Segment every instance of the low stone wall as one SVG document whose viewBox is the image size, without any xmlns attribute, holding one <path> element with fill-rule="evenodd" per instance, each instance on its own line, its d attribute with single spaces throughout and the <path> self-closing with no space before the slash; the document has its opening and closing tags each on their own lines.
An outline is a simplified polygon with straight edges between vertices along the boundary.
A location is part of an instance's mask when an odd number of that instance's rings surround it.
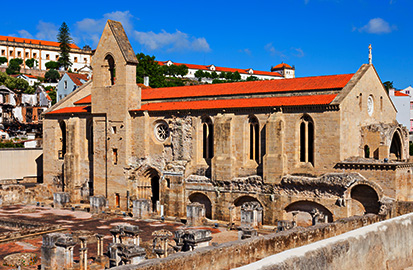
<svg viewBox="0 0 413 270">
<path fill-rule="evenodd" d="M 4 232 L 0 234 L 0 243 L 7 242 L 12 242 L 16 240 L 17 237 L 19 239 L 35 234 L 37 235 L 53 231 L 58 231 L 62 230 L 61 225 L 54 225 L 44 224 L 36 222 L 23 221 L 23 220 L 18 221 L 10 219 L 4 218 L 0 218 L 0 227 L 5 227 L 14 228 L 9 231 Z"/>
<path fill-rule="evenodd" d="M 195 269 L 199 270 L 204 269 L 228 269 L 248 264 L 269 256 L 283 251 L 312 243 L 317 241 L 335 236 L 379 221 L 377 215 L 367 215 L 362 217 L 352 217 L 344 219 L 331 223 L 321 224 L 306 228 L 299 227 L 288 231 L 266 235 L 246 240 L 235 241 L 222 244 L 215 246 L 203 247 L 191 252 L 179 253 L 173 254 L 165 258 L 148 260 L 138 265 L 127 265 L 114 268 L 112 269 L 123 270 L 141 269 L 150 270 L 168 270 L 173 269 L 190 270 Z"/>
<path fill-rule="evenodd" d="M 413 265 L 413 213 L 380 222 L 337 236 L 314 243 L 280 253 L 266 258 L 260 261 L 238 268 L 237 270 L 257 269 L 270 269 L 274 270 L 289 269 L 307 269 L 310 264 L 312 269 L 341 269 L 345 270 L 362 269 L 404 269 Z"/>
</svg>

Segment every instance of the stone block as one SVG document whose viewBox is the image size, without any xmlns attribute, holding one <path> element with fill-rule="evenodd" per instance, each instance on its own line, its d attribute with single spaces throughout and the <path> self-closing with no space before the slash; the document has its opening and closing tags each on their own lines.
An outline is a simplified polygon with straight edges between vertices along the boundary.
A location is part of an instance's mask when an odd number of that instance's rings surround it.
<svg viewBox="0 0 413 270">
<path fill-rule="evenodd" d="M 56 192 L 58 193 L 54 193 L 53 196 L 54 207 L 57 208 L 61 208 L 66 206 L 70 201 L 70 197 L 69 193 L 65 192 Z"/>
<path fill-rule="evenodd" d="M 190 226 L 199 226 L 203 224 L 203 220 L 205 219 L 205 206 L 202 204 L 195 202 L 187 205 L 187 225 Z"/>
<path fill-rule="evenodd" d="M 150 208 L 151 210 L 151 203 L 149 200 L 143 199 L 133 200 L 133 216 L 139 219 L 146 219 L 150 217 L 151 213 Z"/>
<path fill-rule="evenodd" d="M 241 226 L 251 227 L 256 228 L 258 228 L 262 226 L 262 212 L 263 210 L 259 202 L 253 201 L 251 202 L 247 202 L 242 205 L 241 210 Z"/>
<path fill-rule="evenodd" d="M 95 214 L 102 213 L 107 207 L 107 199 L 102 195 L 96 195 L 98 196 L 94 196 L 90 197 L 90 209 L 91 213 Z"/>
</svg>

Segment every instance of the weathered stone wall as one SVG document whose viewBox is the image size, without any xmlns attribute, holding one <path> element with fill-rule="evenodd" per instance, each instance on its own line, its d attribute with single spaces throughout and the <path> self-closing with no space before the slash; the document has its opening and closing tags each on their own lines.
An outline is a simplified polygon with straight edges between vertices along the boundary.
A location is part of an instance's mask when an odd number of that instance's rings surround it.
<svg viewBox="0 0 413 270">
<path fill-rule="evenodd" d="M 337 221 L 333 223 L 316 225 L 308 228 L 295 228 L 291 230 L 246 240 L 230 242 L 219 245 L 215 247 L 211 246 L 198 249 L 192 252 L 180 253 L 173 254 L 165 258 L 148 260 L 138 265 L 130 265 L 118 267 L 113 269 L 120 270 L 145 269 L 157 270 L 178 269 L 186 270 L 195 269 L 215 269 L 213 270 L 226 269 L 241 266 L 289 249 L 301 246 L 344 233 L 373 223 L 378 221 L 377 216 L 371 215 L 367 215 L 362 217 L 352 217 Z"/>
<path fill-rule="evenodd" d="M 354 82 L 354 86 L 345 98 L 341 101 L 340 108 L 340 124 L 339 135 L 340 140 L 339 144 L 340 160 L 344 160 L 352 156 L 363 156 L 363 145 L 361 145 L 361 127 L 371 125 L 369 124 L 387 123 L 392 124 L 396 118 L 396 111 L 389 97 L 384 90 L 384 88 L 373 66 L 369 65 L 363 65 L 359 70 L 361 77 L 357 78 L 353 78 Z M 368 109 L 367 100 L 370 95 L 373 100 L 373 111 L 371 117 L 368 113 Z M 344 88 L 341 92 L 345 93 L 348 89 Z M 371 147 L 371 154 L 375 149 Z M 351 80 L 348 86 L 352 85 Z"/>
<path fill-rule="evenodd" d="M 377 223 L 314 243 L 289 250 L 266 258 L 260 261 L 238 268 L 236 270 L 259 269 L 306 269 L 310 264 L 312 269 L 338 269 L 342 270 L 351 269 L 369 269 L 373 270 L 378 269 L 405 269 L 413 265 L 413 213 Z"/>
</svg>

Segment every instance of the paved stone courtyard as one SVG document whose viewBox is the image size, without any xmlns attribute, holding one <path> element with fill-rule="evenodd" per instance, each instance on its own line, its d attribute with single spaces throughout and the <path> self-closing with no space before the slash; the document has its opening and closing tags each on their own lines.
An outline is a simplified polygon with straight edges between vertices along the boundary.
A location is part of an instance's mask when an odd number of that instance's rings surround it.
<svg viewBox="0 0 413 270">
<path fill-rule="evenodd" d="M 96 255 L 97 244 L 94 235 L 99 234 L 104 235 L 104 241 L 105 253 L 108 244 L 112 242 L 112 237 L 109 230 L 114 226 L 124 223 L 128 223 L 134 225 L 138 225 L 142 232 L 140 233 L 141 245 L 147 249 L 147 256 L 151 257 L 152 232 L 157 230 L 164 229 L 174 232 L 183 226 L 183 223 L 171 222 L 164 222 L 153 220 L 138 221 L 133 218 L 115 215 L 93 216 L 89 212 L 57 209 L 48 207 L 32 206 L 9 206 L 0 208 L 0 218 L 6 218 L 21 221 L 41 223 L 53 225 L 59 225 L 67 231 L 77 236 L 88 236 L 88 256 L 92 258 Z M 3 261 L 4 257 L 10 254 L 24 252 L 32 252 L 38 255 L 38 264 L 24 269 L 37 269 L 41 262 L 40 255 L 41 253 L 40 248 L 42 244 L 42 235 L 36 236 L 20 239 L 13 241 L 0 243 L 0 269 L 14 269 L 3 265 Z M 211 230 L 213 238 L 211 242 L 220 243 L 237 240 L 237 231 L 228 231 L 223 228 L 214 228 L 202 227 Z M 79 245 L 74 248 L 74 259 L 79 260 Z M 16 228 L 0 227 L 0 234 L 7 231 L 16 230 Z"/>
</svg>

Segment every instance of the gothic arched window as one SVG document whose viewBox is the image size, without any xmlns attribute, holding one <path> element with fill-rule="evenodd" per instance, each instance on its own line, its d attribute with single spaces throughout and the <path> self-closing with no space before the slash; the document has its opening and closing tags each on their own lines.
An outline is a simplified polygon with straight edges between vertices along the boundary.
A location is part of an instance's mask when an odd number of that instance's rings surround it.
<svg viewBox="0 0 413 270">
<path fill-rule="evenodd" d="M 257 118 L 253 116 L 249 118 L 250 136 L 249 144 L 250 148 L 250 160 L 254 160 L 259 163 L 259 123 Z"/>
<path fill-rule="evenodd" d="M 303 162 L 308 162 L 314 165 L 314 124 L 311 118 L 307 115 L 306 115 L 301 118 L 300 129 L 300 161 Z"/>
<path fill-rule="evenodd" d="M 207 159 L 211 159 L 213 157 L 214 153 L 214 133 L 212 120 L 208 117 L 206 117 L 202 120 L 203 140 L 203 158 Z"/>
</svg>

